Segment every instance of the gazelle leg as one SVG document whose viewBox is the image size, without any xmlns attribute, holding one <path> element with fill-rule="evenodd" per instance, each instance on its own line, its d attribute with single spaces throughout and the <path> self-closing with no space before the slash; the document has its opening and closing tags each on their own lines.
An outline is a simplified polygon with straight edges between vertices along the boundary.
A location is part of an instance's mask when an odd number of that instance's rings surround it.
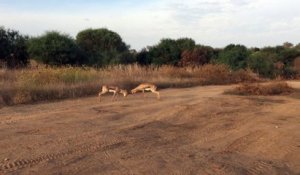
<svg viewBox="0 0 300 175">
<path fill-rule="evenodd" d="M 114 92 L 113 93 L 112 101 L 117 98 L 118 92 L 116 91 Z"/>
<path fill-rule="evenodd" d="M 114 92 L 111 100 L 113 101 L 115 97 L 116 93 L 117 92 Z"/>
<path fill-rule="evenodd" d="M 145 90 L 144 89 L 142 90 L 143 96 L 144 98 L 145 96 Z"/>
<path fill-rule="evenodd" d="M 104 91 L 100 92 L 98 95 L 99 99 L 100 102 L 101 100 L 101 96 L 106 93 L 108 92 L 102 92 Z"/>
<path fill-rule="evenodd" d="M 160 93 L 158 91 L 152 90 L 151 92 L 156 94 L 157 95 L 157 99 L 160 99 Z"/>
<path fill-rule="evenodd" d="M 114 98 L 116 99 L 118 96 L 118 92 L 116 92 Z"/>
</svg>

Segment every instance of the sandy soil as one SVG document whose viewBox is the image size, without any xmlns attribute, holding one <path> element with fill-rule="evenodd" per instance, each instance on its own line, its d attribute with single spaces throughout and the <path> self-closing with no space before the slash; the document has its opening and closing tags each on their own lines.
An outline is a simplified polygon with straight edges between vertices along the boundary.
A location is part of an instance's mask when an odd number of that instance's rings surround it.
<svg viewBox="0 0 300 175">
<path fill-rule="evenodd" d="M 94 97 L 48 103 L 0 108 L 0 174 L 143 174 L 204 174 L 219 175 L 225 174 L 256 175 L 276 174 L 280 175 L 291 174 L 300 174 L 300 95 L 296 93 L 288 96 L 258 97 L 222 95 L 224 90 L 233 86 L 208 86 L 182 89 L 172 89 L 160 90 L 162 99 L 158 102 L 153 94 L 149 94 L 144 98 L 139 94 L 132 95 L 127 98 L 119 97 L 117 101 L 112 102 L 110 96 L 105 96 L 101 103 Z M 300 88 L 300 82 L 290 82 L 292 86 Z"/>
</svg>

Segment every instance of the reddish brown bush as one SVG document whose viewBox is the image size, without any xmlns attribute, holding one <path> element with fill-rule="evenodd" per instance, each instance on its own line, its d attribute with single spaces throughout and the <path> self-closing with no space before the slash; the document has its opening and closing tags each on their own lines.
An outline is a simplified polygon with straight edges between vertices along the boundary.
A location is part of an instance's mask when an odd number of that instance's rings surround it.
<svg viewBox="0 0 300 175">
<path fill-rule="evenodd" d="M 243 95 L 273 95 L 288 94 L 292 92 L 293 92 L 293 88 L 292 88 L 285 82 L 271 82 L 273 83 L 265 84 L 260 84 L 254 83 L 256 84 L 250 84 L 248 83 L 240 85 L 237 87 L 231 90 L 229 90 L 225 92 L 226 94 Z"/>
<path fill-rule="evenodd" d="M 293 65 L 294 63 L 293 67 L 294 65 L 294 70 L 296 71 L 299 78 L 300 78 L 300 57 L 297 57 L 294 61 Z"/>
<path fill-rule="evenodd" d="M 206 64 L 210 61 L 211 53 L 212 55 L 210 48 L 206 47 L 198 47 L 191 50 L 186 50 L 182 52 L 181 56 L 181 60 L 179 64 L 182 66 L 197 66 L 201 65 Z"/>
</svg>

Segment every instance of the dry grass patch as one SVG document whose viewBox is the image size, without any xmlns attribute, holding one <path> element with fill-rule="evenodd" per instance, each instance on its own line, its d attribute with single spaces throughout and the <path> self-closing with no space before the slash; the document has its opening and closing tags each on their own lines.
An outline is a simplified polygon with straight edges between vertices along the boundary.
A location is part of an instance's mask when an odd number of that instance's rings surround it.
<svg viewBox="0 0 300 175">
<path fill-rule="evenodd" d="M 271 83 L 266 84 L 262 84 L 254 83 L 255 84 L 246 83 L 242 84 L 231 90 L 226 91 L 225 94 L 244 95 L 261 95 L 265 96 L 270 95 L 274 95 L 289 94 L 293 92 L 294 90 L 293 88 L 289 86 L 286 82 L 273 82 Z"/>
<path fill-rule="evenodd" d="M 258 81 L 257 76 L 251 72 L 246 70 L 232 71 L 226 65 L 210 65 L 210 64 L 199 67 L 185 67 L 163 66 L 159 67 L 155 66 L 151 66 L 143 67 L 135 64 L 133 65 L 124 65 L 112 66 L 100 69 L 86 67 L 78 68 L 71 67 L 55 68 L 46 68 L 14 70 L 0 70 L 0 105 L 10 105 L 27 103 L 52 100 L 58 99 L 73 98 L 92 95 L 96 95 L 102 84 L 117 85 L 128 90 L 133 88 L 140 83 L 145 82 L 155 83 L 159 89 L 173 87 L 189 87 L 199 85 L 218 85 L 234 83 Z"/>
</svg>

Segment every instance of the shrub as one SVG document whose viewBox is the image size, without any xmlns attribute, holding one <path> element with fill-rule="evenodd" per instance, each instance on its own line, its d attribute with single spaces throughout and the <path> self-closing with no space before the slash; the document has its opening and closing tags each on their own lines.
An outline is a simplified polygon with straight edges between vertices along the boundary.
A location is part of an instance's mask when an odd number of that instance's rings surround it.
<svg viewBox="0 0 300 175">
<path fill-rule="evenodd" d="M 197 66 L 209 63 L 213 55 L 213 50 L 211 47 L 203 46 L 199 46 L 191 50 L 184 50 L 181 54 L 181 59 L 179 64 L 182 66 Z"/>
<path fill-rule="evenodd" d="M 67 65 L 78 65 L 83 63 L 84 56 L 80 50 L 77 46 L 75 42 L 70 36 L 56 32 L 52 31 L 54 32 L 48 32 L 43 35 L 39 37 L 31 38 L 29 42 L 29 45 L 28 50 L 30 54 L 31 57 L 36 60 L 45 64 L 58 66 Z"/>
<path fill-rule="evenodd" d="M 14 68 L 27 66 L 29 57 L 27 52 L 27 48 L 26 44 L 28 37 L 20 35 L 18 31 L 11 30 L 0 27 L 0 62 L 5 65 L 9 68 Z"/>
<path fill-rule="evenodd" d="M 145 48 L 144 48 L 139 52 L 137 53 L 136 58 L 137 63 L 141 65 L 150 65 L 152 61 L 150 55 L 149 56 L 149 51 Z"/>
<path fill-rule="evenodd" d="M 219 54 L 217 62 L 220 63 L 224 64 L 229 65 L 231 69 L 236 70 L 246 68 L 246 60 L 250 53 L 245 46 L 241 45 L 237 45 L 231 44 L 227 46 Z"/>
<path fill-rule="evenodd" d="M 196 44 L 194 40 L 190 38 L 180 38 L 176 40 L 177 45 L 181 52 L 183 52 L 185 50 L 193 50 L 196 46 Z"/>
<path fill-rule="evenodd" d="M 296 71 L 298 76 L 300 76 L 300 57 L 297 57 L 294 61 L 293 67 L 295 71 Z"/>
<path fill-rule="evenodd" d="M 119 34 L 104 28 L 98 29 L 87 29 L 82 31 L 78 33 L 76 37 L 76 41 L 79 47 L 85 52 L 88 57 L 87 65 L 105 66 L 112 64 L 126 64 L 130 63 L 134 60 L 130 55 L 128 49 L 130 47 L 125 44 Z"/>
<path fill-rule="evenodd" d="M 273 78 L 274 78 L 275 74 L 275 66 L 276 54 L 272 53 L 265 52 L 259 51 L 260 52 L 255 52 L 248 57 L 247 62 L 248 67 L 254 71 L 255 72 L 264 77 Z"/>
<path fill-rule="evenodd" d="M 243 84 L 231 90 L 226 91 L 225 93 L 229 94 L 242 95 L 273 95 L 288 94 L 292 92 L 293 92 L 293 88 L 292 88 L 285 82 L 271 82 L 273 83 L 265 84 Z"/>
<path fill-rule="evenodd" d="M 180 59 L 181 50 L 180 49 L 176 40 L 170 39 L 162 39 L 158 45 L 153 46 L 149 48 L 149 54 L 152 59 L 151 60 L 152 64 L 159 65 L 165 65 L 163 64 L 172 65 L 177 65 Z"/>
</svg>

